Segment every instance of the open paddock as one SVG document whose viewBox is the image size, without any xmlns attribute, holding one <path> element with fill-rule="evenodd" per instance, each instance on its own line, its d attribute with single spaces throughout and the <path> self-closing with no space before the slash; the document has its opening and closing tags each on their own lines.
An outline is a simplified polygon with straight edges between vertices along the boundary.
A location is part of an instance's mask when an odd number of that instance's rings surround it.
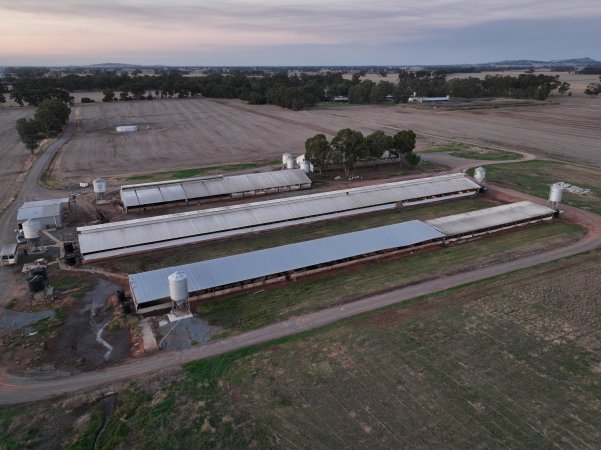
<svg viewBox="0 0 601 450">
<path fill-rule="evenodd" d="M 6 202 L 10 200 L 14 193 L 14 186 L 18 178 L 22 173 L 31 157 L 30 152 L 21 141 L 16 129 L 16 121 L 21 118 L 29 117 L 33 116 L 34 108 L 28 107 L 22 108 L 4 108 L 0 109 L 0 211 L 6 206 Z"/>
<path fill-rule="evenodd" d="M 466 110 L 423 109 L 407 105 L 383 106 L 338 106 L 297 112 L 269 105 L 250 105 L 238 100 L 220 100 L 203 98 L 101 103 L 82 105 L 76 133 L 55 164 L 54 174 L 57 179 L 77 181 L 82 177 L 101 176 L 132 176 L 160 171 L 280 158 L 282 152 L 303 154 L 305 139 L 323 132 L 330 140 L 339 129 L 352 128 L 368 133 L 380 129 L 393 133 L 400 129 L 413 129 L 418 135 L 418 147 L 451 139 L 525 150 L 562 159 L 601 166 L 601 101 L 585 97 L 555 97 L 552 103 L 535 106 Z M 116 133 L 115 126 L 124 124 L 137 124 L 140 131 L 133 133 Z"/>
</svg>

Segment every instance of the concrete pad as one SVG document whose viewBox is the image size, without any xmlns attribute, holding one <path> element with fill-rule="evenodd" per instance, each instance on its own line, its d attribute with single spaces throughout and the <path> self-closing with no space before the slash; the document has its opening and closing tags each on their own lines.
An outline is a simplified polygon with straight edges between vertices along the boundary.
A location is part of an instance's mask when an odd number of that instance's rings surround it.
<svg viewBox="0 0 601 450">
<path fill-rule="evenodd" d="M 145 353 L 148 354 L 159 350 L 158 344 L 154 335 L 151 328 L 149 319 L 144 319 L 140 322 L 142 327 L 142 336 L 144 348 Z"/>
</svg>

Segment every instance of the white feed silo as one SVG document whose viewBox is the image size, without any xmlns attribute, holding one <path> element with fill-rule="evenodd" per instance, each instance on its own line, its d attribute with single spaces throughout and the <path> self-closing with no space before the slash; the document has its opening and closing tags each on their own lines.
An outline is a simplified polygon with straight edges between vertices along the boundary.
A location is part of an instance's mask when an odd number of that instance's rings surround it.
<svg viewBox="0 0 601 450">
<path fill-rule="evenodd" d="M 302 163 L 304 162 L 306 158 L 305 159 L 305 154 L 298 156 L 295 161 L 297 166 L 301 167 Z"/>
<path fill-rule="evenodd" d="M 553 204 L 555 208 L 557 208 L 562 199 L 564 188 L 564 187 L 563 183 L 555 183 L 551 185 L 548 201 Z"/>
<path fill-rule="evenodd" d="M 93 180 L 93 189 L 96 195 L 96 199 L 100 199 L 104 198 L 104 194 L 106 193 L 107 187 L 106 180 L 102 178 L 97 178 Z"/>
<path fill-rule="evenodd" d="M 294 169 L 296 166 L 295 162 L 295 158 L 292 155 L 287 159 L 286 164 L 286 169 Z"/>
<path fill-rule="evenodd" d="M 282 166 L 286 167 L 288 159 L 293 157 L 293 155 L 289 153 L 283 153 L 282 156 Z"/>
<path fill-rule="evenodd" d="M 483 167 L 477 167 L 474 172 L 474 179 L 477 183 L 481 184 L 484 183 L 486 176 L 486 169 Z"/>
<path fill-rule="evenodd" d="M 185 302 L 188 298 L 188 294 L 187 275 L 183 272 L 177 271 L 168 276 L 169 290 L 171 300 L 178 306 Z"/>
<path fill-rule="evenodd" d="M 300 167 L 306 175 L 312 172 L 311 168 L 311 164 L 307 161 L 305 160 L 301 163 Z"/>
<path fill-rule="evenodd" d="M 38 220 L 27 219 L 22 225 L 24 238 L 28 240 L 28 241 L 32 241 L 36 240 L 40 237 L 40 233 L 42 229 L 42 223 Z"/>
</svg>

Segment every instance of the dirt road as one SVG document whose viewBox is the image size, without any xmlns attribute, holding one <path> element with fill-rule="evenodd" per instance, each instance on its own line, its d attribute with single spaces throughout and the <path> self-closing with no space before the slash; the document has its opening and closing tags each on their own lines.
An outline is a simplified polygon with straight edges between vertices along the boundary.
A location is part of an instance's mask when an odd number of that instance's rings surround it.
<svg viewBox="0 0 601 450">
<path fill-rule="evenodd" d="M 508 262 L 492 265 L 468 272 L 444 277 L 372 296 L 338 307 L 331 308 L 308 314 L 205 345 L 188 349 L 180 352 L 164 352 L 100 371 L 80 374 L 68 378 L 49 380 L 41 380 L 3 375 L 0 379 L 0 404 L 13 404 L 39 400 L 49 397 L 85 389 L 92 389 L 106 384 L 131 378 L 163 369 L 176 367 L 187 362 L 229 352 L 246 347 L 320 327 L 353 316 L 414 298 L 544 263 L 573 255 L 597 248 L 601 245 L 601 217 L 576 208 L 564 207 L 566 218 L 588 228 L 588 232 L 583 239 L 570 245 Z M 496 194 L 510 200 L 526 199 L 542 202 L 539 199 L 504 188 L 492 186 L 489 189 Z"/>
<path fill-rule="evenodd" d="M 47 190 L 38 183 L 41 176 L 45 171 L 54 156 L 65 143 L 72 137 L 74 128 L 74 121 L 70 120 L 66 129 L 62 136 L 48 146 L 46 150 L 35 160 L 21 184 L 16 186 L 13 180 L 11 187 L 11 192 L 15 194 L 16 198 L 0 217 L 0 243 L 10 243 L 15 242 L 15 234 L 17 211 L 23 202 L 51 198 L 59 198 L 68 195 L 63 191 L 57 191 Z M 11 277 L 4 271 L 0 270 L 0 286 L 6 287 L 0 291 L 0 308 L 5 304 L 10 294 L 10 289 L 6 289 L 12 282 Z"/>
</svg>

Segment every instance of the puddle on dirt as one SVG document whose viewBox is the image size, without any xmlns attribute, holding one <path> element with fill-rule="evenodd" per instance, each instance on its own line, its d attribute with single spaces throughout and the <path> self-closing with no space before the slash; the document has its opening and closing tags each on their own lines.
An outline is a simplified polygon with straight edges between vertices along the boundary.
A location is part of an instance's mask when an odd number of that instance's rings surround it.
<svg viewBox="0 0 601 450">
<path fill-rule="evenodd" d="M 19 312 L 6 309 L 1 313 L 0 322 L 0 331 L 6 331 L 15 330 L 30 325 L 47 318 L 53 317 L 55 312 L 52 309 L 35 312 Z"/>
<path fill-rule="evenodd" d="M 80 300 L 65 314 L 65 319 L 58 336 L 47 344 L 48 352 L 56 363 L 57 367 L 68 367 L 78 370 L 90 370 L 105 364 L 117 361 L 129 353 L 129 334 L 127 330 L 118 330 L 108 333 L 105 328 L 112 318 L 112 310 L 106 307 L 106 300 L 122 287 L 104 279 L 98 279 L 91 290 Z"/>
</svg>

